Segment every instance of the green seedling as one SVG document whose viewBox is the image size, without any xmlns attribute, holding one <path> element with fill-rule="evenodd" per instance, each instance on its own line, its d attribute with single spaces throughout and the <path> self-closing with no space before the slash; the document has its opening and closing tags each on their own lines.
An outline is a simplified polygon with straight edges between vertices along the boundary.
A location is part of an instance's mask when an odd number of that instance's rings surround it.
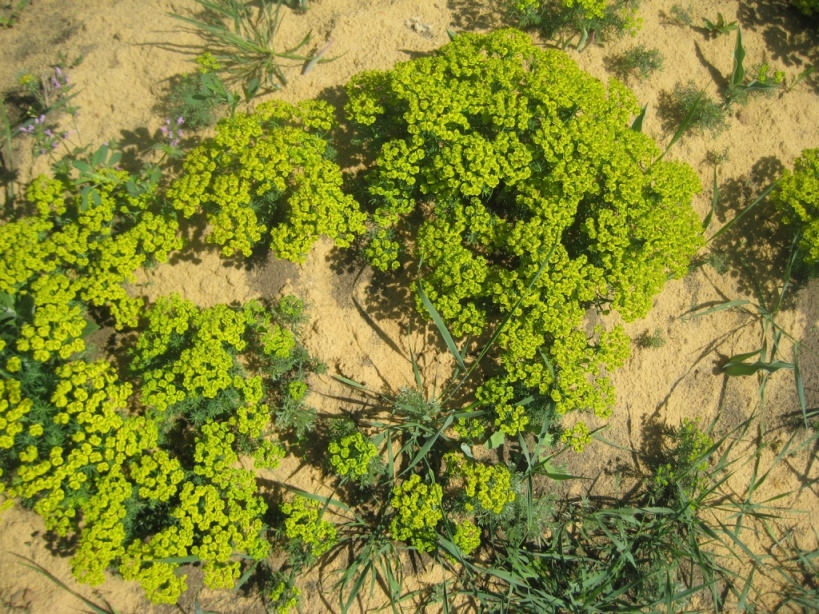
<svg viewBox="0 0 819 614">
<path fill-rule="evenodd" d="M 734 61 L 724 105 L 729 106 L 735 102 L 743 105 L 747 103 L 749 95 L 759 93 L 769 93 L 782 88 L 784 73 L 776 71 L 771 78 L 768 74 L 770 69 L 767 63 L 763 63 L 758 69 L 755 77 L 746 82 L 747 75 L 744 66 L 744 60 L 746 56 L 741 30 L 737 30 L 736 41 L 733 57 Z"/>
<path fill-rule="evenodd" d="M 10 28 L 14 26 L 23 10 L 30 4 L 30 0 L 18 0 L 14 2 L 3 3 L 0 7 L 1 14 L 0 15 L 0 28 Z"/>
<path fill-rule="evenodd" d="M 715 38 L 722 35 L 738 29 L 737 21 L 727 23 L 722 14 L 718 12 L 717 15 L 717 19 L 714 23 L 706 18 L 703 18 L 705 28 L 710 36 L 715 37 Z"/>
<path fill-rule="evenodd" d="M 664 346 L 668 342 L 664 335 L 661 328 L 656 328 L 653 332 L 645 331 L 637 340 L 637 345 L 642 348 L 659 348 Z"/>
<path fill-rule="evenodd" d="M 815 72 L 815 66 L 809 65 L 798 74 L 790 83 L 791 84 L 783 83 L 785 91 L 789 93 L 795 89 L 802 81 L 811 75 Z"/>
<path fill-rule="evenodd" d="M 630 76 L 635 76 L 641 79 L 646 79 L 651 76 L 654 72 L 663 70 L 663 57 L 661 53 L 658 49 L 648 49 L 645 45 L 641 44 L 611 59 L 610 64 L 615 73 L 621 78 L 626 78 Z"/>
</svg>

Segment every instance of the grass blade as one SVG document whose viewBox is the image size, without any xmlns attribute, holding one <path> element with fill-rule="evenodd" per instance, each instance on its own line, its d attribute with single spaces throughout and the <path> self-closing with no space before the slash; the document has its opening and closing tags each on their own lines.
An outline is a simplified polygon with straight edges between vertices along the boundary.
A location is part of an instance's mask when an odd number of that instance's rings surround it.
<svg viewBox="0 0 819 614">
<path fill-rule="evenodd" d="M 797 394 L 799 401 L 805 428 L 808 428 L 807 409 L 806 397 L 801 372 L 799 366 L 798 358 L 799 344 L 795 343 L 793 349 L 793 359 L 795 382 Z"/>
<path fill-rule="evenodd" d="M 691 311 L 692 315 L 687 317 L 688 319 L 698 317 L 702 317 L 714 313 L 733 308 L 750 304 L 751 302 L 746 299 L 737 299 L 728 301 L 709 308 L 704 311 L 697 313 L 692 313 L 707 306 L 707 304 L 694 307 Z"/>
<path fill-rule="evenodd" d="M 777 179 L 760 194 L 757 198 L 730 221 L 728 222 L 714 234 L 706 240 L 706 245 L 723 234 L 760 202 L 765 199 L 772 190 L 777 186 L 779 179 Z"/>
<path fill-rule="evenodd" d="M 276 482 L 280 485 L 288 490 L 297 494 L 324 504 L 326 505 L 332 505 L 348 511 L 352 511 L 352 508 L 351 508 L 342 502 L 334 499 L 330 497 L 326 497 L 306 491 L 283 482 Z"/>
<path fill-rule="evenodd" d="M 653 165 L 662 160 L 675 143 L 682 137 L 692 122 L 699 108 L 701 102 L 706 90 L 702 89 L 696 98 L 691 108 L 683 120 L 666 148 L 654 162 Z"/>
<path fill-rule="evenodd" d="M 710 224 L 716 209 L 719 199 L 720 194 L 718 180 L 717 171 L 718 165 L 715 163 L 713 174 L 713 187 L 711 207 L 702 224 L 703 231 L 707 230 L 707 229 Z"/>
<path fill-rule="evenodd" d="M 379 393 L 358 382 L 340 375 L 332 374 L 331 373 L 331 377 L 344 384 L 353 388 L 371 393 L 372 394 L 378 395 Z"/>
<path fill-rule="evenodd" d="M 423 288 L 423 284 L 420 279 L 418 282 L 418 292 L 424 306 L 432 318 L 442 337 L 447 347 L 461 368 L 466 372 L 466 367 L 456 345 L 442 318 Z"/>
<path fill-rule="evenodd" d="M 742 40 L 741 30 L 737 28 L 737 34 L 734 55 L 734 68 L 732 73 L 731 82 L 732 87 L 741 85 L 745 75 L 744 65 L 745 51 Z"/>
<path fill-rule="evenodd" d="M 782 361 L 774 361 L 772 362 L 765 362 L 745 363 L 743 362 L 729 363 L 723 367 L 722 371 L 730 376 L 747 376 L 752 375 L 762 370 L 771 373 L 775 372 L 781 369 L 794 369 L 794 364 Z"/>
<path fill-rule="evenodd" d="M 443 425 L 433 436 L 428 439 L 413 459 L 402 472 L 402 475 L 410 470 L 422 460 L 445 430 L 451 425 L 454 419 L 453 415 L 448 416 Z"/>
<path fill-rule="evenodd" d="M 631 126 L 631 129 L 637 132 L 642 132 L 643 124 L 647 110 L 648 105 L 647 104 L 642 107 L 641 111 L 634 120 Z"/>
<path fill-rule="evenodd" d="M 118 614 L 118 611 L 106 602 L 107 609 L 102 608 L 71 589 L 65 584 L 47 570 L 32 560 L 28 558 L 15 553 L 11 553 L 15 556 L 27 562 L 20 564 L 39 573 L 47 578 L 62 589 L 79 599 L 96 614 Z"/>
</svg>

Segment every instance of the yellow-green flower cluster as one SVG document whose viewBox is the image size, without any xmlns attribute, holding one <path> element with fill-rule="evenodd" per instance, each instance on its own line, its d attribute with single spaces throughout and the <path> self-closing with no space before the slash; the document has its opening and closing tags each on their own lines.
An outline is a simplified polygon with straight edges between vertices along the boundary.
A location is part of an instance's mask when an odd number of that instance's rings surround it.
<svg viewBox="0 0 819 614">
<path fill-rule="evenodd" d="M 803 260 L 810 264 L 819 261 L 819 149 L 805 149 L 795 161 L 793 171 L 785 170 L 780 180 L 778 188 L 772 193 L 772 198 L 777 208 L 782 212 L 785 223 L 796 225 L 801 235 L 799 245 Z"/>
<path fill-rule="evenodd" d="M 135 367 L 142 367 L 158 362 L 159 366 L 144 372 L 141 390 L 142 403 L 162 411 L 186 398 L 200 396 L 211 399 L 226 388 L 233 387 L 240 391 L 248 404 L 260 402 L 262 395 L 261 381 L 257 378 L 244 378 L 234 374 L 235 354 L 245 349 L 246 343 L 244 338 L 247 326 L 247 314 L 222 304 L 200 310 L 191 303 L 174 294 L 169 297 L 161 297 L 147 312 L 149 327 L 137 342 L 133 358 Z M 180 336 L 187 341 L 175 360 L 162 360 Z"/>
<path fill-rule="evenodd" d="M 469 501 L 465 506 L 466 510 L 470 512 L 482 510 L 496 515 L 502 513 L 506 505 L 514 501 L 516 496 L 511 484 L 511 475 L 507 467 L 500 465 L 487 465 L 468 459 L 460 453 L 451 452 L 444 456 L 447 468 L 447 475 L 464 480 L 463 493 Z"/>
<path fill-rule="evenodd" d="M 494 407 L 496 417 L 493 425 L 499 430 L 510 436 L 514 436 L 523 431 L 530 421 L 523 406 L 511 404 L 514 396 L 514 388 L 510 385 L 506 385 L 504 378 L 495 377 L 484 382 L 476 391 L 477 398 L 482 404 Z"/>
<path fill-rule="evenodd" d="M 424 290 L 456 336 L 479 335 L 500 322 L 523 297 L 497 341 L 503 373 L 479 394 L 496 413 L 495 428 L 514 436 L 530 421 L 525 409 L 513 401 L 534 394 L 553 399 L 557 413 L 586 409 L 605 416 L 613 405 L 613 389 L 605 373 L 624 362 L 629 345 L 622 327 L 587 335 L 582 325 L 589 306 L 612 307 L 627 321 L 645 315 L 653 297 L 670 277 L 684 276 L 691 257 L 702 244 L 701 225 L 690 203 L 701 184 L 693 168 L 676 162 L 656 161 L 660 152 L 651 138 L 629 127 L 639 108 L 635 96 L 615 79 L 606 86 L 583 71 L 563 52 L 537 49 L 526 35 L 513 30 L 500 30 L 487 35 L 463 33 L 432 56 L 401 63 L 388 72 L 366 72 L 350 80 L 347 116 L 365 135 L 377 158 L 366 179 L 375 203 L 372 250 L 405 217 L 418 208 L 423 217 L 416 239 L 407 246 L 422 263 L 421 280 Z M 565 6 L 596 14 L 607 4 L 601 0 L 565 0 Z M 372 263 L 383 271 L 394 267 L 396 249 L 381 249 Z M 548 256 L 548 264 L 533 287 L 526 289 Z"/>
<path fill-rule="evenodd" d="M 607 4 L 607 0 L 561 0 L 563 5 L 568 8 L 571 8 L 576 6 L 583 9 L 587 17 L 592 18 L 598 17 L 603 17 L 605 8 Z"/>
<path fill-rule="evenodd" d="M 291 331 L 274 322 L 270 315 L 258 301 L 253 300 L 246 303 L 243 308 L 247 324 L 256 330 L 262 352 L 266 355 L 273 358 L 288 358 L 297 345 L 295 337 Z"/>
<path fill-rule="evenodd" d="M 460 548 L 464 555 L 469 555 L 481 545 L 481 530 L 471 521 L 467 519 L 457 523 L 455 534 L 453 538 L 454 543 Z"/>
<path fill-rule="evenodd" d="M 237 467 L 240 453 L 252 455 L 258 467 L 274 467 L 284 455 L 283 447 L 267 439 L 271 416 L 262 375 L 250 376 L 234 357 L 249 346 L 260 347 L 263 334 L 281 329 L 257 302 L 236 310 L 221 304 L 202 310 L 175 295 L 158 301 L 146 314 L 147 327 L 136 342 L 131 364 L 133 373 L 142 378 L 142 396 L 159 409 L 190 397 L 201 400 L 230 388 L 236 393 L 196 430 L 193 454 L 180 453 L 173 447 L 160 447 L 160 432 L 175 420 L 158 412 L 128 416 L 124 410 L 131 404 L 132 385 L 120 381 L 111 363 L 72 361 L 53 368 L 54 379 L 45 398 L 24 398 L 22 383 L 11 379 L 0 381 L 0 463 L 14 470 L 5 472 L 0 493 L 10 501 L 17 498 L 27 501 L 44 519 L 47 528 L 63 536 L 76 529 L 79 544 L 71 565 L 75 576 L 85 583 L 103 583 L 105 570 L 115 566 L 126 579 L 138 581 L 153 602 L 175 604 L 188 583 L 174 562 L 158 562 L 166 558 L 195 556 L 201 560 L 205 584 L 211 588 L 232 588 L 242 572 L 237 553 L 259 561 L 268 555 L 263 519 L 267 507 L 258 493 L 254 472 Z M 142 509 L 164 510 L 167 516 L 160 529 L 142 539 L 131 534 Z M 47 283 L 30 285 L 35 292 L 71 293 L 56 274 Z M 318 552 L 334 539 L 334 526 L 318 523 Z M 291 386 L 281 385 L 280 395 L 305 396 L 306 384 L 290 379 Z M 5 363 L 14 371 L 21 358 L 12 355 Z"/>
<path fill-rule="evenodd" d="M 33 510 L 43 517 L 46 527 L 60 535 L 66 535 L 74 525 L 77 508 L 83 499 L 81 492 L 95 492 L 95 476 L 116 475 L 122 473 L 122 464 L 156 442 L 156 431 L 144 428 L 135 439 L 120 414 L 131 394 L 131 386 L 120 382 L 108 362 L 89 363 L 78 361 L 65 364 L 56 370 L 57 381 L 51 399 L 53 411 L 46 414 L 38 411 L 38 418 L 46 422 L 31 423 L 27 433 L 38 439 L 38 445 L 26 448 L 8 491 L 9 496 L 33 502 Z M 51 445 L 41 437 L 45 430 L 73 433 L 62 445 Z M 24 400 L 19 404 L 30 409 L 32 401 Z M 10 425 L 20 433 L 19 419 Z"/>
<path fill-rule="evenodd" d="M 305 549 L 311 558 L 318 558 L 331 549 L 335 544 L 337 535 L 335 526 L 331 523 L 320 518 L 322 511 L 321 506 L 317 501 L 298 495 L 292 501 L 281 506 L 282 513 L 286 515 L 285 526 L 285 534 L 288 539 L 297 541 L 301 547 Z"/>
<path fill-rule="evenodd" d="M 465 419 L 467 418 L 459 418 L 458 422 L 453 427 L 458 436 L 464 439 L 483 442 L 486 430 L 486 426 L 484 422 L 475 418 Z"/>
<path fill-rule="evenodd" d="M 183 175 L 167 190 L 171 203 L 187 217 L 204 209 L 212 229 L 206 240 L 222 246 L 222 252 L 229 257 L 239 251 L 248 257 L 265 232 L 270 230 L 271 246 L 279 257 L 301 263 L 314 242 L 322 235 L 333 238 L 338 246 L 349 246 L 356 235 L 364 232 L 364 217 L 352 197 L 341 191 L 342 177 L 338 165 L 326 158 L 327 142 L 315 133 L 329 131 L 333 125 L 332 109 L 327 103 L 309 100 L 294 107 L 278 100 L 258 105 L 252 115 L 237 114 L 220 122 L 216 135 L 192 151 L 185 160 Z M 269 224 L 274 217 L 280 221 L 270 229 Z"/>
<path fill-rule="evenodd" d="M 95 586 L 102 584 L 105 580 L 104 571 L 115 561 L 124 555 L 126 551 L 124 544 L 126 536 L 124 521 L 126 514 L 125 502 L 130 499 L 133 493 L 133 485 L 121 475 L 112 473 L 99 480 L 97 493 L 82 505 L 84 525 L 80 542 L 76 553 L 71 562 L 73 575 L 80 581 Z"/>
<path fill-rule="evenodd" d="M 394 539 L 406 542 L 414 547 L 420 552 L 428 552 L 436 549 L 436 527 L 443 518 L 442 504 L 443 492 L 440 485 L 423 483 L 419 475 L 416 474 L 394 487 L 391 503 L 396 515 L 391 522 L 391 531 Z"/>
<path fill-rule="evenodd" d="M 291 399 L 295 401 L 299 401 L 303 399 L 308 392 L 308 388 L 306 383 L 302 381 L 298 380 L 294 380 L 288 384 L 288 394 Z"/>
<path fill-rule="evenodd" d="M 198 71 L 203 74 L 220 70 L 221 66 L 215 56 L 209 52 L 205 52 L 196 57 L 195 61 L 198 66 Z"/>
<path fill-rule="evenodd" d="M 184 473 L 178 460 L 170 457 L 165 451 L 160 449 L 148 455 L 143 456 L 130 465 L 130 475 L 133 481 L 138 487 L 138 496 L 148 499 L 158 501 L 168 501 L 177 491 L 177 486 L 184 478 Z"/>
<path fill-rule="evenodd" d="M 271 591 L 268 596 L 268 600 L 272 603 L 275 608 L 276 614 L 289 614 L 295 608 L 297 608 L 301 592 L 299 588 L 291 586 L 287 583 L 282 581 L 277 584 Z"/>
<path fill-rule="evenodd" d="M 329 444 L 328 448 L 330 455 L 330 463 L 336 473 L 343 478 L 348 476 L 352 479 L 359 479 L 367 475 L 371 463 L 378 453 L 377 447 L 360 432 L 355 432 Z"/>
<path fill-rule="evenodd" d="M 0 380 L 0 450 L 9 450 L 15 446 L 15 438 L 25 430 L 25 423 L 22 419 L 30 412 L 32 405 L 32 400 L 21 398 L 20 383 L 14 380 Z"/>
<path fill-rule="evenodd" d="M 592 438 L 588 426 L 583 422 L 581 421 L 577 423 L 570 429 L 565 430 L 561 435 L 561 442 L 569 445 L 577 452 L 582 452 L 589 443 L 591 443 Z"/>
<path fill-rule="evenodd" d="M 72 271 L 70 287 L 61 288 L 66 294 L 60 304 L 77 296 L 93 305 L 110 307 L 119 327 L 137 324 L 130 299 L 124 291 L 123 282 L 132 279 L 133 272 L 148 260 L 165 261 L 170 252 L 181 247 L 181 238 L 177 237 L 178 225 L 175 219 L 148 210 L 156 195 L 149 189 L 136 197 L 125 188 L 130 176 L 123 171 L 99 169 L 100 183 L 95 189 L 93 198 L 81 193 L 74 194 L 62 181 L 41 176 L 34 180 L 26 192 L 26 198 L 38 211 L 38 217 L 24 218 L 3 227 L 4 233 L 12 233 L 37 231 L 38 242 L 26 245 L 26 252 L 21 259 L 18 254 L 23 243 L 3 241 L 7 249 L 0 252 L 0 290 L 10 292 L 19 291 L 28 279 L 54 273 Z"/>
<path fill-rule="evenodd" d="M 400 266 L 398 259 L 400 244 L 392 238 L 392 234 L 384 229 L 377 229 L 370 237 L 367 245 L 365 249 L 365 255 L 373 267 L 383 271 L 390 270 L 397 270 Z"/>
<path fill-rule="evenodd" d="M 16 344 L 17 350 L 40 362 L 46 362 L 56 357 L 64 359 L 86 348 L 81 336 L 85 328 L 84 304 L 109 308 L 117 328 L 137 325 L 141 302 L 128 296 L 123 283 L 133 279 L 134 271 L 149 260 L 165 261 L 170 251 L 181 248 L 177 220 L 150 211 L 155 195 L 150 189 L 134 196 L 127 188 L 133 179 L 127 172 L 102 168 L 96 170 L 97 185 L 80 188 L 62 180 L 39 176 L 28 187 L 25 198 L 36 214 L 14 220 L 0 226 L 0 292 L 33 300 L 33 315 L 30 321 L 18 323 L 20 336 Z"/>
<path fill-rule="evenodd" d="M 173 460 L 166 463 L 173 474 L 164 482 L 180 502 L 171 513 L 176 523 L 151 537 L 147 542 L 136 541 L 128 545 L 119 568 L 124 578 L 139 581 L 149 598 L 156 603 L 175 603 L 186 588 L 186 577 L 176 574 L 177 563 L 155 563 L 156 559 L 196 555 L 202 560 L 206 586 L 213 588 L 232 588 L 240 575 L 240 563 L 231 559 L 236 551 L 258 560 L 267 556 L 269 544 L 262 536 L 262 519 L 267 505 L 258 497 L 254 474 L 250 471 L 232 468 L 238 458 L 232 447 L 235 438 L 228 424 L 209 422 L 201 427 L 202 437 L 196 439 L 193 473 L 199 477 L 197 481 L 176 482 Z M 156 500 L 167 493 L 156 490 L 144 492 Z"/>
<path fill-rule="evenodd" d="M 808 16 L 812 16 L 815 12 L 819 12 L 819 0 L 790 0 L 792 4 L 804 14 Z"/>
<path fill-rule="evenodd" d="M 279 465 L 280 460 L 286 456 L 286 452 L 282 446 L 276 443 L 264 439 L 253 453 L 254 465 L 256 468 L 271 469 L 276 469 Z"/>
</svg>

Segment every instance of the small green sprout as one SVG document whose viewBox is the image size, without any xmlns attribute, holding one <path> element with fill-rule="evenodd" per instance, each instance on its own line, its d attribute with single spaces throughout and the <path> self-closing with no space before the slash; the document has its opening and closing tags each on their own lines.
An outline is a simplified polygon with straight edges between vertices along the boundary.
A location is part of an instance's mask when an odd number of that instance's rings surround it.
<svg viewBox="0 0 819 614">
<path fill-rule="evenodd" d="M 723 34 L 727 34 L 731 31 L 737 30 L 738 26 L 736 21 L 728 23 L 725 20 L 723 15 L 718 12 L 716 22 L 712 22 L 706 18 L 703 18 L 705 28 L 710 36 L 716 38 Z"/>
</svg>

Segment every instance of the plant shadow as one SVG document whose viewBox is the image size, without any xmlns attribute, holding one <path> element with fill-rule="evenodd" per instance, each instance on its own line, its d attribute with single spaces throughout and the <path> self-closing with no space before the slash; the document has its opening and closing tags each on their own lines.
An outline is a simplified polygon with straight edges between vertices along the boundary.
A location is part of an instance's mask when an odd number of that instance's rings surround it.
<svg viewBox="0 0 819 614">
<path fill-rule="evenodd" d="M 816 36 L 817 16 L 809 17 L 802 14 L 787 0 L 748 0 L 740 3 L 737 18 L 743 28 L 756 31 L 761 29 L 765 44 L 774 60 L 780 61 L 790 68 L 799 70 L 811 65 L 816 66 L 819 62 L 819 41 Z M 819 78 L 814 74 L 804 80 L 815 92 L 819 93 Z"/>
<path fill-rule="evenodd" d="M 754 206 L 726 232 L 715 240 L 712 250 L 720 255 L 728 265 L 728 273 L 737 283 L 742 292 L 753 296 L 767 308 L 772 307 L 781 292 L 795 230 L 783 221 L 782 214 L 766 199 Z M 774 156 L 765 156 L 756 162 L 748 175 L 727 179 L 721 186 L 715 216 L 723 224 L 740 214 L 771 184 L 779 177 L 784 169 L 782 162 Z M 785 306 L 792 306 L 795 294 L 791 291 L 786 296 Z M 804 283 L 805 279 L 797 279 L 799 285 Z"/>
</svg>

